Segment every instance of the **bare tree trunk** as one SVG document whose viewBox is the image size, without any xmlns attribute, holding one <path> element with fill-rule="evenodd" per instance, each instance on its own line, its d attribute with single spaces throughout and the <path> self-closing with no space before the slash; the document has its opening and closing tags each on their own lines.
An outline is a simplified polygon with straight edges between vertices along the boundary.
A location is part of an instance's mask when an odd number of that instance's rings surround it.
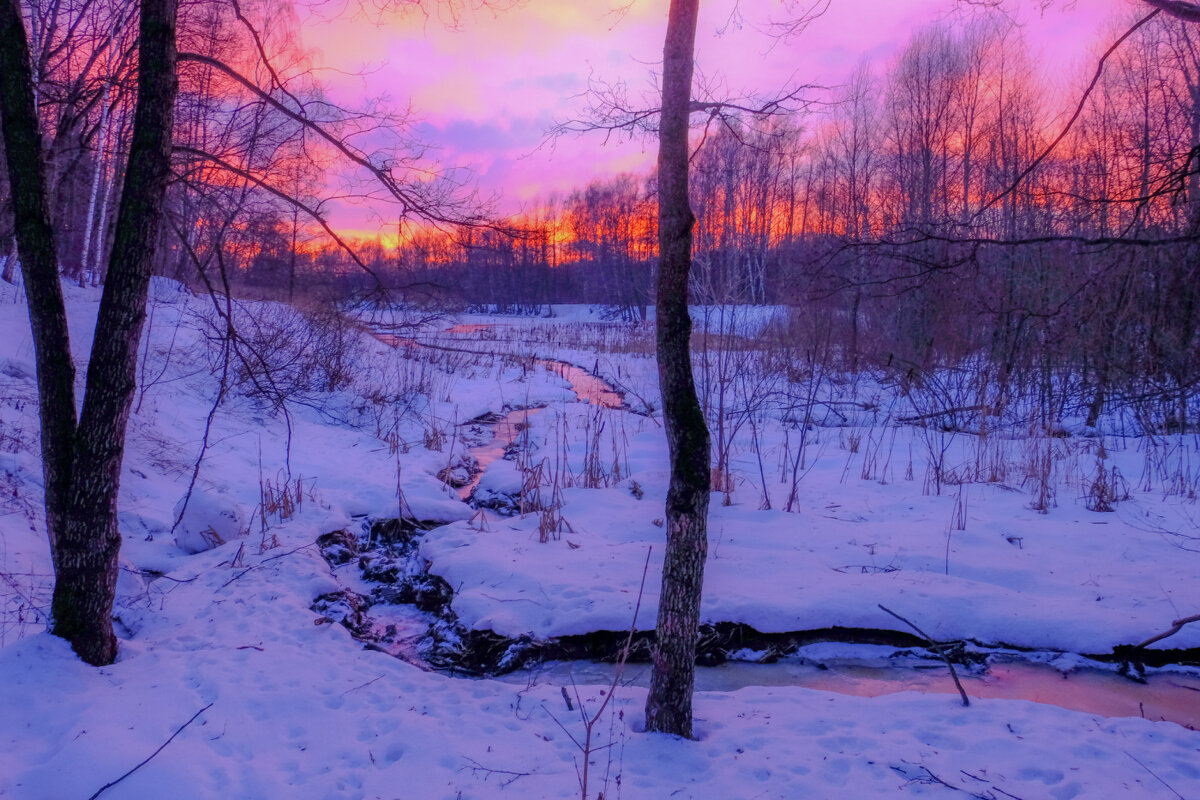
<svg viewBox="0 0 1200 800">
<path fill-rule="evenodd" d="M 91 260 L 97 266 L 92 270 L 91 281 L 91 286 L 97 286 L 103 281 L 101 266 L 104 262 L 107 238 L 107 217 L 112 197 L 112 191 L 117 179 L 117 159 L 115 153 L 110 161 L 112 174 L 105 177 L 103 196 L 100 201 L 99 212 L 99 217 L 96 224 L 94 255 Z M 104 165 L 102 160 L 100 165 L 102 170 Z"/>
<path fill-rule="evenodd" d="M 67 504 L 76 416 L 74 389 L 74 366 L 70 354 L 66 315 L 58 274 L 56 246 L 50 220 L 45 167 L 35 103 L 35 87 L 30 51 L 18 0 L 0 0 L 0 111 L 14 215 L 16 240 L 21 259 L 37 370 L 46 520 L 52 556 L 57 565 L 57 537 L 63 522 L 61 515 Z"/>
<path fill-rule="evenodd" d="M 29 308 L 37 360 L 47 524 L 57 574 L 51 610 L 51 632 L 68 640 L 81 659 L 96 666 L 111 663 L 118 652 L 111 615 L 115 593 L 120 535 L 117 525 L 117 499 L 126 427 L 135 386 L 136 357 L 145 311 L 150 272 L 170 165 L 172 125 L 177 84 L 175 34 L 177 0 L 141 0 L 138 94 L 133 137 L 107 282 L 101 299 L 80 422 L 75 423 L 74 380 L 64 306 L 57 269 L 33 96 L 28 46 L 17 0 L 0 0 L 0 104 Z"/>
<path fill-rule="evenodd" d="M 116 642 L 110 622 L 117 576 L 120 535 L 117 524 L 117 499 L 126 428 L 134 393 L 137 357 L 163 200 L 170 173 L 171 138 L 177 84 L 175 30 L 177 0 L 141 0 L 138 95 L 132 142 L 109 268 L 100 307 L 86 383 L 85 397 L 75 444 L 74 476 L 62 539 L 53 604 L 54 632 L 68 639 L 84 660 L 95 664 L 110 663 L 116 657 Z"/>
<path fill-rule="evenodd" d="M 688 125 L 698 0 L 672 0 L 665 39 L 659 157 L 659 231 L 660 265 L 657 290 L 657 328 L 659 372 L 671 466 L 671 477 L 666 506 L 667 541 L 657 622 L 652 674 L 646 709 L 646 729 L 691 738 L 695 656 L 704 566 L 707 552 L 706 521 L 709 502 L 709 436 L 695 390 L 690 357 L 691 322 L 688 313 L 688 278 L 691 262 L 691 234 L 695 221 L 688 199 Z"/>
<path fill-rule="evenodd" d="M 80 275 L 80 286 L 86 285 L 87 277 L 92 270 L 91 259 L 91 248 L 94 220 L 100 182 L 104 166 L 104 155 L 107 141 L 109 106 L 108 99 L 110 86 L 105 86 L 101 100 L 101 117 L 95 169 L 92 177 L 88 205 L 85 217 L 85 225 L 82 248 Z"/>
</svg>

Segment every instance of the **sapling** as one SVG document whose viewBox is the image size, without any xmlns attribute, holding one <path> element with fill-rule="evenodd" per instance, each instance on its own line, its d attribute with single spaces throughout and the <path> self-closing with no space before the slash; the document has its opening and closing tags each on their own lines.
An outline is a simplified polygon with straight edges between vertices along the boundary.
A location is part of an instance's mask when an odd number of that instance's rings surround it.
<svg viewBox="0 0 1200 800">
<path fill-rule="evenodd" d="M 799 433 L 800 441 L 790 461 L 791 486 L 785 506 L 785 512 L 798 512 L 799 498 L 799 481 L 811 468 L 807 460 L 808 432 L 813 421 L 813 412 L 820 386 L 828 377 L 829 347 L 828 337 L 826 337 L 820 360 L 812 350 L 806 354 L 809 364 L 808 376 L 805 393 L 799 400 L 804 410 L 803 416 L 799 423 Z M 797 401 L 793 400 L 790 393 L 792 384 L 790 374 L 785 389 L 788 393 L 789 415 L 794 415 Z M 785 441 L 785 448 L 790 449 L 790 435 Z"/>
<path fill-rule="evenodd" d="M 620 685 L 637 630 L 637 619 L 643 597 L 652 547 L 648 547 L 633 616 L 625 643 L 618 657 L 613 676 L 606 690 L 600 690 L 604 699 L 594 713 L 590 714 L 576 684 L 572 681 L 572 689 L 575 699 L 574 708 L 564 686 L 562 691 L 569 710 L 576 709 L 580 715 L 583 731 L 582 742 L 546 707 L 546 712 L 563 731 L 582 754 L 583 760 L 582 767 L 576 761 L 576 768 L 581 800 L 588 800 L 591 758 L 594 753 L 602 749 L 611 750 L 612 744 L 610 727 L 610 741 L 606 744 L 597 746 L 593 741 L 596 727 L 614 698 L 617 689 Z"/>
<path fill-rule="evenodd" d="M 945 553 L 945 562 L 944 573 L 949 576 L 950 551 L 952 534 L 955 530 L 966 531 L 967 488 L 965 483 L 960 483 L 956 494 L 954 506 L 950 521 L 947 527 Z"/>
<path fill-rule="evenodd" d="M 1026 482 L 1033 482 L 1033 496 L 1030 507 L 1042 514 L 1048 513 L 1050 508 L 1056 505 L 1056 479 L 1054 442 L 1052 438 L 1033 430 L 1027 444 Z"/>
<path fill-rule="evenodd" d="M 890 470 L 891 460 L 894 449 L 895 441 L 899 431 L 899 426 L 890 425 L 891 434 L 886 457 L 883 465 L 879 472 L 878 482 L 882 485 L 886 485 L 889 482 L 888 477 Z"/>
</svg>

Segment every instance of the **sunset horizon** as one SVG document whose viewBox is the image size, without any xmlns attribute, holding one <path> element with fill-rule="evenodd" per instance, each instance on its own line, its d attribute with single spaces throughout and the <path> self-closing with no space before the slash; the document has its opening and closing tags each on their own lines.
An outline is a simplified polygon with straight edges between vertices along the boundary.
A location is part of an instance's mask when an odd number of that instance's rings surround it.
<svg viewBox="0 0 1200 800">
<path fill-rule="evenodd" d="M 626 132 L 554 133 L 556 124 L 587 119 L 589 81 L 624 84 L 634 99 L 652 103 L 666 2 L 605 3 L 594 9 L 543 0 L 504 8 L 467 10 L 452 20 L 418 12 L 355 13 L 328 19 L 315 14 L 299 23 L 304 44 L 313 49 L 313 68 L 335 99 L 384 98 L 384 106 L 411 110 L 412 136 L 430 148 L 430 157 L 479 191 L 481 200 L 494 202 L 497 217 L 521 216 L 556 196 L 563 197 L 595 179 L 630 173 L 645 179 L 653 172 L 657 144 L 644 134 Z M 777 2 L 748 4 L 743 1 L 703 5 L 696 52 L 698 73 L 723 99 L 771 98 L 801 85 L 813 85 L 799 94 L 813 106 L 797 116 L 802 126 L 820 125 L 835 91 L 861 63 L 882 74 L 917 30 L 937 23 L 953 29 L 978 18 L 1009 19 L 1017 26 L 1056 106 L 1047 122 L 1047 135 L 1071 113 L 1100 55 L 1138 7 L 1132 0 L 1043 4 L 1036 0 L 1008 2 L 999 9 L 982 9 L 957 0 L 921 0 L 884 4 L 860 0 L 835 0 L 797 35 L 779 36 L 780 24 L 795 17 Z M 371 205 L 339 205 L 332 217 L 334 227 L 355 239 L 395 241 L 395 221 L 371 223 Z"/>
</svg>

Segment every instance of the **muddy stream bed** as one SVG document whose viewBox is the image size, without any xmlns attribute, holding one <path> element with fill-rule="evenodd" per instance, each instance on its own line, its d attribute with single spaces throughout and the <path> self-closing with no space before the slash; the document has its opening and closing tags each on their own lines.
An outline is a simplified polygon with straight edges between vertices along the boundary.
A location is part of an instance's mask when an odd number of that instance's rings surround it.
<svg viewBox="0 0 1200 800">
<path fill-rule="evenodd" d="M 615 660 L 627 633 L 613 631 L 542 641 L 524 637 L 508 640 L 491 632 L 466 630 L 451 611 L 452 588 L 430 573 L 417 551 L 420 536 L 437 534 L 418 523 L 402 520 L 364 521 L 362 533 L 334 532 L 317 541 L 346 590 L 317 598 L 312 609 L 345 626 L 367 646 L 421 666 L 467 677 L 490 676 L 517 684 L 539 681 L 562 685 L 611 683 Z M 751 686 L 796 686 L 866 697 L 909 691 L 937 694 L 957 693 L 946 667 L 926 644 L 905 631 L 840 629 L 764 634 L 738 624 L 703 625 L 698 656 L 697 690 L 730 691 Z M 1022 699 L 1109 717 L 1139 716 L 1200 729 L 1200 674 L 1190 656 L 1158 655 L 1165 668 L 1144 671 L 1141 661 L 1155 662 L 1155 652 L 1092 655 L 1088 658 L 1052 653 L 1024 653 L 958 643 L 951 651 L 967 694 L 972 697 Z M 457 491 L 468 502 L 486 468 L 509 453 L 531 417 L 545 409 L 527 407 L 467 424 L 492 427 L 492 438 L 470 448 L 476 469 Z M 623 397 L 598 377 L 575 364 L 539 358 L 535 363 L 564 377 L 581 401 L 617 410 L 623 407 Z M 650 633 L 639 633 L 621 682 L 644 686 L 648 683 Z M 805 655 L 805 646 L 821 642 L 841 642 L 862 647 L 862 658 L 843 646 L 836 657 L 816 658 Z M 487 329 L 484 324 L 452 327 L 447 333 L 471 335 Z M 381 334 L 379 338 L 394 346 L 425 346 L 420 342 Z"/>
</svg>

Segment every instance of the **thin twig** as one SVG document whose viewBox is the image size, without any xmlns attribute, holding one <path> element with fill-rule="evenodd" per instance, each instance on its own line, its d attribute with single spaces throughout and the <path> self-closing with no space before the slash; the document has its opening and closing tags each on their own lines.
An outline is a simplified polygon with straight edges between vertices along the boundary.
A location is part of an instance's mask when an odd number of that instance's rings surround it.
<svg viewBox="0 0 1200 800">
<path fill-rule="evenodd" d="M 468 757 L 465 759 L 469 764 L 462 769 L 468 769 L 474 774 L 483 772 L 485 781 L 494 775 L 499 776 L 507 776 L 507 780 L 502 780 L 500 784 L 501 788 L 506 788 L 521 777 L 526 777 L 532 775 L 535 771 L 525 772 L 489 768 Z"/>
<path fill-rule="evenodd" d="M 349 689 L 341 693 L 340 697 L 343 697 L 352 692 L 369 686 L 385 677 L 382 673 L 374 678 Z"/>
<path fill-rule="evenodd" d="M 164 580 L 180 584 L 190 583 L 196 581 L 199 575 L 186 579 L 180 579 L 161 573 L 156 572 L 152 570 L 145 570 L 120 566 L 121 571 L 152 580 Z"/>
<path fill-rule="evenodd" d="M 953 664 L 943 649 L 944 645 L 937 642 L 912 622 L 881 604 L 877 604 L 880 609 L 907 625 L 929 643 L 930 647 L 938 653 L 946 664 L 961 697 L 964 707 L 969 706 L 969 699 L 960 681 Z"/>
<path fill-rule="evenodd" d="M 903 761 L 903 766 L 891 765 L 891 769 L 895 771 L 911 783 L 930 785 L 938 785 L 951 790 L 965 794 L 976 800 L 997 800 L 992 792 L 997 792 L 1013 800 L 1023 800 L 1023 799 L 994 785 L 989 784 L 989 790 L 984 793 L 977 793 L 952 784 L 938 776 L 923 764 Z M 984 783 L 988 781 L 961 770 L 962 774 L 972 779 Z M 921 774 L 914 773 L 914 769 L 919 770 Z"/>
<path fill-rule="evenodd" d="M 182 732 L 187 727 L 215 703 L 210 703 L 199 710 L 188 720 L 175 730 L 169 738 L 144 760 L 118 778 L 106 784 L 87 799 L 94 800 L 107 790 L 127 778 L 154 758 Z"/>
<path fill-rule="evenodd" d="M 1135 649 L 1144 649 L 1151 644 L 1174 635 L 1180 631 L 1184 625 L 1194 622 L 1200 621 L 1200 614 L 1194 615 L 1173 621 L 1172 626 L 1169 630 L 1151 637 L 1139 644 L 1135 645 Z"/>
<path fill-rule="evenodd" d="M 1124 753 L 1176 796 L 1180 800 L 1188 800 L 1141 761 L 1127 751 L 1123 751 Z"/>
<path fill-rule="evenodd" d="M 263 559 L 258 563 L 246 568 L 232 577 L 217 589 L 223 589 L 249 572 L 260 567 L 267 562 L 288 556 L 313 546 L 314 542 L 296 548 L 292 550 Z"/>
</svg>

